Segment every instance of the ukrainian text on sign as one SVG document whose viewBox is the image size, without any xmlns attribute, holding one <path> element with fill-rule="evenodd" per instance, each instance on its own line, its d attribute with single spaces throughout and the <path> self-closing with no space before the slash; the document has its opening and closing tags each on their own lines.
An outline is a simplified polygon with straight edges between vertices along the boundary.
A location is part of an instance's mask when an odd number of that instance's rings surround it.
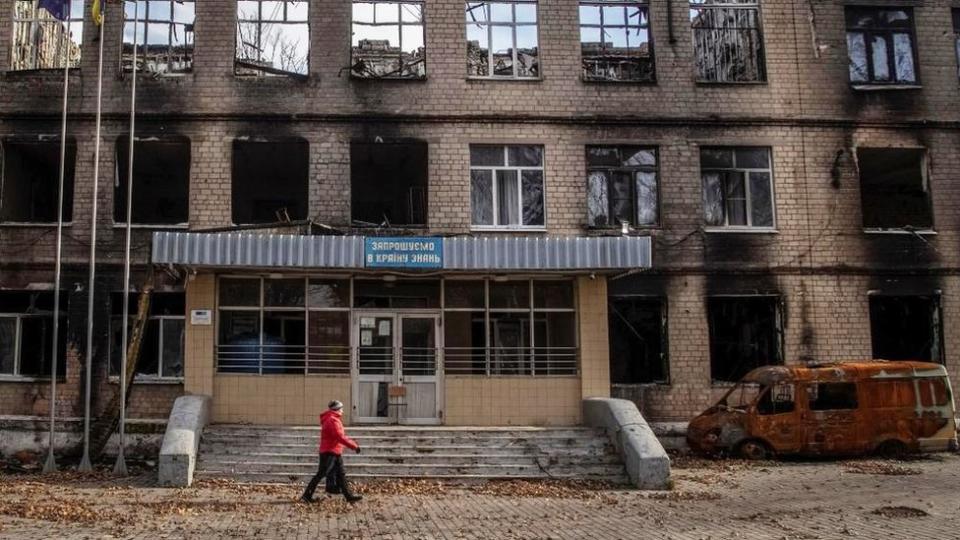
<svg viewBox="0 0 960 540">
<path fill-rule="evenodd" d="M 443 252 L 442 239 L 425 237 L 379 237 L 375 238 L 366 238 L 364 248 L 365 267 L 398 268 L 442 268 L 443 262 Z"/>
</svg>

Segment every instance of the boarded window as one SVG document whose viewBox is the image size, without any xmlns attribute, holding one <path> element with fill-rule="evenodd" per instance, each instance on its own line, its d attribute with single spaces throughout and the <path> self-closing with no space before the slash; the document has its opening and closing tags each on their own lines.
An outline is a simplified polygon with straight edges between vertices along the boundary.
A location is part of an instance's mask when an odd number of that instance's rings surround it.
<svg viewBox="0 0 960 540">
<path fill-rule="evenodd" d="M 757 0 L 690 0 L 690 14 L 693 31 L 695 62 L 697 80 L 703 82 L 760 82 L 766 79 L 759 4 Z"/>
<path fill-rule="evenodd" d="M 545 224 L 543 146 L 516 146 L 470 145 L 472 226 L 478 227 L 519 228 L 523 227 L 542 228 Z"/>
<path fill-rule="evenodd" d="M 667 337 L 666 328 L 666 301 L 661 298 L 634 296 L 611 296 L 608 300 L 610 367 L 611 384 L 620 384 L 664 383 L 668 381 Z"/>
<path fill-rule="evenodd" d="M 715 147 L 701 149 L 700 159 L 703 190 L 704 218 L 707 225 L 713 227 L 744 228 L 773 228 L 775 224 L 773 179 L 769 148 L 758 147 L 740 147 L 734 148 Z"/>
<path fill-rule="evenodd" d="M 135 371 L 136 375 L 145 378 L 183 378 L 184 347 L 185 339 L 185 298 L 183 293 L 174 293 L 154 292 L 151 296 L 150 311 Z M 122 326 L 123 292 L 111 293 L 111 374 L 119 374 L 123 351 Z M 132 292 L 129 296 L 128 314 L 129 318 L 128 339 L 131 335 L 138 308 L 139 295 Z"/>
<path fill-rule="evenodd" d="M 580 1 L 580 31 L 581 55 L 584 80 L 599 81 L 634 81 L 651 82 L 655 80 L 655 68 L 648 7 L 646 2 L 616 0 Z"/>
<path fill-rule="evenodd" d="M 403 142 L 351 142 L 351 182 L 352 220 L 356 226 L 424 225 L 427 221 L 428 169 L 427 155 L 428 151 L 427 143 L 422 141 Z"/>
<path fill-rule="evenodd" d="M 167 137 L 160 139 L 135 139 L 134 152 L 132 222 L 138 224 L 168 225 L 186 223 L 189 218 L 189 190 L 191 155 L 190 140 L 184 137 Z M 116 143 L 117 169 L 114 197 L 114 222 L 126 223 L 129 150 L 128 137 L 121 137 Z"/>
<path fill-rule="evenodd" d="M 588 224 L 597 227 L 618 226 L 624 222 L 637 226 L 654 226 L 658 224 L 657 149 L 628 146 L 588 146 L 586 150 L 588 191 Z"/>
<path fill-rule="evenodd" d="M 133 63 L 134 43 L 137 48 L 137 70 L 154 76 L 188 73 L 192 71 L 193 61 L 194 39 L 195 2 L 191 0 L 155 0 L 137 2 L 126 0 L 124 4 L 124 28 L 121 61 L 121 66 L 124 71 L 132 71 Z M 137 28 L 135 36 L 135 20 Z"/>
<path fill-rule="evenodd" d="M 807 387 L 809 410 L 814 411 L 841 410 L 850 410 L 858 408 L 857 387 L 856 383 L 811 383 Z"/>
<path fill-rule="evenodd" d="M 63 11 L 55 17 L 53 13 L 33 0 L 15 0 L 13 7 L 13 43 L 11 70 L 24 70 L 63 69 L 68 61 L 71 68 L 78 68 L 80 64 L 83 27 L 84 2 L 74 1 L 69 4 L 69 13 L 67 3 L 57 4 L 50 2 L 49 6 L 60 5 Z"/>
<path fill-rule="evenodd" d="M 235 69 L 236 75 L 255 76 L 269 76 L 273 75 L 306 77 L 309 69 L 309 59 L 310 37 L 308 20 L 309 4 L 305 1 L 277 0 L 237 0 L 237 23 Z"/>
<path fill-rule="evenodd" d="M 915 34 L 912 8 L 904 7 L 849 7 L 845 8 L 850 81 L 855 84 L 915 84 L 918 80 L 916 67 Z"/>
<path fill-rule="evenodd" d="M 18 291 L 0 291 L 0 376 L 41 377 L 50 377 L 52 366 L 54 292 Z M 60 310 L 60 319 L 58 331 L 58 377 L 65 375 L 65 357 L 67 297 L 66 293 L 61 293 Z"/>
<path fill-rule="evenodd" d="M 2 144 L 2 175 L 0 179 L 0 221 L 12 223 L 54 223 L 58 219 L 57 204 L 59 195 L 60 141 L 56 140 L 35 141 L 5 140 Z M 64 221 L 72 221 L 73 192 L 76 154 L 76 142 L 69 138 L 66 145 L 64 175 L 62 216 Z"/>
<path fill-rule="evenodd" d="M 417 79 L 426 77 L 424 30 L 424 6 L 422 2 L 353 1 L 352 9 L 351 74 L 356 77 L 367 78 L 397 78 Z"/>
<path fill-rule="evenodd" d="M 861 202 L 863 218 L 863 227 L 868 228 L 909 228 L 928 229 L 933 227 L 932 204 L 924 164 L 924 151 L 920 149 L 886 148 L 857 148 L 857 155 L 860 177 Z"/>
<path fill-rule="evenodd" d="M 714 381 L 738 381 L 751 370 L 761 366 L 782 364 L 782 322 L 779 298 L 771 296 L 709 297 L 707 303 L 710 340 L 711 366 L 711 376 Z"/>
<path fill-rule="evenodd" d="M 469 77 L 496 78 L 536 78 L 540 76 L 538 37 L 538 23 L 537 2 L 533 0 L 520 0 L 511 2 L 466 2 L 467 73 Z"/>
<path fill-rule="evenodd" d="M 303 220 L 308 216 L 309 143 L 301 138 L 272 141 L 235 140 L 233 144 L 232 169 L 232 210 L 233 222 L 238 224 L 269 223 L 292 220 Z"/>
<path fill-rule="evenodd" d="M 913 360 L 943 362 L 942 349 L 940 302 L 938 296 L 919 296 L 871 295 L 869 299 L 873 358 L 892 360 Z"/>
</svg>

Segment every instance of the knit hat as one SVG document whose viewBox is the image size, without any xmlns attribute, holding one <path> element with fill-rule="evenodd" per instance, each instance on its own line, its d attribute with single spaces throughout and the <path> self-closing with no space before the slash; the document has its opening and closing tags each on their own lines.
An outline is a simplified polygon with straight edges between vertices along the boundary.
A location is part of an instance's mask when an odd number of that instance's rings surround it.
<svg viewBox="0 0 960 540">
<path fill-rule="evenodd" d="M 343 407 L 343 403 L 337 400 L 333 400 L 328 404 L 328 408 L 332 410 L 341 410 Z"/>
</svg>

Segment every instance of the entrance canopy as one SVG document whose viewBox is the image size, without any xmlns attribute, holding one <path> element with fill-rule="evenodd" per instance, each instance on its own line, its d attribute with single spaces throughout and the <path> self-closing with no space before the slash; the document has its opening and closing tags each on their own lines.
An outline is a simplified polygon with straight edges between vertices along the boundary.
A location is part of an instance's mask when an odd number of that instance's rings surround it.
<svg viewBox="0 0 960 540">
<path fill-rule="evenodd" d="M 403 237 L 325 236 L 232 233 L 155 232 L 153 238 L 152 263 L 190 266 L 232 268 L 441 270 L 460 271 L 614 271 L 649 268 L 651 264 L 651 243 L 649 237 Z"/>
</svg>

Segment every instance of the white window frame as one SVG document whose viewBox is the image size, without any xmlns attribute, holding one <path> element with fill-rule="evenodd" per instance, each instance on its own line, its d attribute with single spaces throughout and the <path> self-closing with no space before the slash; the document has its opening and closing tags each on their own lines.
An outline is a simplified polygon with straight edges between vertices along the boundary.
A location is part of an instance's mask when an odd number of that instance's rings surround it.
<svg viewBox="0 0 960 540">
<path fill-rule="evenodd" d="M 481 6 L 487 13 L 486 20 L 480 21 L 465 20 L 465 26 L 473 25 L 486 27 L 488 57 L 487 61 L 488 75 L 476 75 L 468 72 L 468 79 L 499 80 L 542 80 L 542 67 L 539 0 L 497 0 L 492 2 L 466 2 L 467 10 L 473 4 Z M 533 76 L 521 76 L 517 74 L 518 61 L 517 46 L 517 26 L 534 26 L 537 38 L 536 44 L 537 50 L 537 74 Z M 512 74 L 508 76 L 498 76 L 494 74 L 494 63 L 493 30 L 494 26 L 506 26 L 512 28 Z M 501 21 L 492 22 L 490 15 L 490 4 L 509 4 L 511 8 L 512 18 L 511 22 Z M 516 8 L 517 4 L 533 5 L 536 13 L 535 22 L 516 22 Z"/>
<path fill-rule="evenodd" d="M 0 315 L 0 320 L 7 319 L 14 319 L 15 323 L 14 364 L 14 368 L 12 373 L 0 372 L 0 381 L 5 380 L 45 380 L 50 378 L 48 374 L 44 374 L 41 376 L 21 374 L 22 332 L 22 324 L 24 319 L 40 319 L 47 318 L 47 315 L 32 314 L 11 312 L 2 312 Z M 62 342 L 62 334 L 57 340 Z M 64 319 L 62 313 L 60 319 Z M 51 322 L 53 317 L 49 316 Z"/>
<path fill-rule="evenodd" d="M 144 51 L 150 26 L 167 26 L 167 52 L 165 56 L 166 60 L 163 71 L 147 69 L 146 65 L 138 69 L 138 73 L 145 73 L 151 76 L 174 77 L 184 76 L 193 72 L 194 50 L 195 43 L 192 30 L 188 35 L 187 28 L 195 26 L 196 16 L 196 0 L 151 0 L 147 1 L 139 0 L 146 7 L 136 14 L 137 25 L 145 27 L 142 33 L 139 28 L 135 29 L 134 41 L 138 52 L 137 58 L 141 63 L 145 60 Z M 177 27 L 183 27 L 184 34 L 183 39 L 184 47 L 190 47 L 190 69 L 170 71 L 174 49 L 173 36 Z M 124 65 L 123 49 L 127 45 L 135 45 L 126 41 L 126 25 L 133 25 L 133 20 L 128 17 L 128 9 L 131 14 L 135 0 L 123 0 L 124 18 L 121 33 L 121 43 L 119 56 L 120 68 L 123 73 L 132 73 L 132 66 L 128 67 Z M 175 4 L 193 5 L 193 19 L 189 22 L 181 22 L 176 19 Z M 150 7 L 159 4 L 169 4 L 168 19 L 158 18 L 151 18 Z M 143 6 L 135 8 L 139 10 Z M 189 34 L 191 39 L 187 40 Z"/>
<path fill-rule="evenodd" d="M 725 167 L 714 167 L 706 168 L 700 167 L 700 179 L 701 201 L 705 188 L 703 180 L 704 173 L 710 171 L 733 172 L 742 172 L 744 176 L 745 210 L 747 221 L 747 225 L 729 225 L 729 213 L 725 204 L 723 204 L 724 225 L 705 225 L 705 229 L 709 232 L 777 232 L 776 194 L 775 189 L 773 152 L 771 147 L 761 146 L 737 145 L 739 146 L 705 146 L 700 148 L 701 152 L 705 149 L 728 150 L 733 152 L 734 166 L 729 168 Z M 768 173 L 770 180 L 771 208 L 772 226 L 752 226 L 753 216 L 753 204 L 750 183 L 750 173 Z M 754 168 L 738 167 L 736 161 L 736 149 L 764 149 L 768 155 L 769 168 Z M 702 212 L 701 219 L 706 220 Z"/>
<path fill-rule="evenodd" d="M 479 146 L 502 147 L 504 158 L 502 166 L 494 166 L 482 165 L 478 166 L 470 165 L 471 215 L 471 230 L 480 231 L 501 231 L 506 230 L 545 231 L 547 222 L 547 183 L 545 171 L 546 163 L 546 153 L 544 145 L 534 144 L 477 144 L 470 147 Z M 543 179 L 543 188 L 542 192 L 544 221 L 543 225 L 523 225 L 523 198 L 522 175 L 523 171 L 539 171 Z M 494 223 L 491 225 L 473 224 L 472 173 L 475 171 L 492 171 L 491 183 L 492 213 Z M 514 225 L 508 224 L 499 224 L 499 192 L 498 171 L 515 171 L 518 194 L 518 215 L 519 223 Z M 541 150 L 542 162 L 540 166 L 509 166 L 509 147 L 538 146 Z"/>
<path fill-rule="evenodd" d="M 78 69 L 80 65 L 83 45 L 82 40 L 83 30 L 84 0 L 69 0 L 69 18 L 65 21 L 60 21 L 40 6 L 37 0 L 31 1 L 32 9 L 28 17 L 18 17 L 17 4 L 23 2 L 27 4 L 27 0 L 13 0 L 11 7 L 12 11 L 10 71 L 39 71 L 60 70 L 64 69 L 65 60 L 62 48 L 63 42 L 63 33 L 58 33 L 54 47 L 55 65 L 39 66 L 39 52 L 33 43 L 29 43 L 31 36 L 39 37 L 43 28 L 48 26 L 67 25 L 68 33 L 67 42 L 76 46 L 76 59 L 71 62 L 70 69 Z M 24 47 L 29 49 L 27 61 L 24 66 L 18 66 L 16 55 L 18 47 L 18 36 L 29 41 Z M 69 36 L 69 30 L 76 30 L 81 42 L 78 46 Z M 17 30 L 24 25 L 27 27 L 25 32 Z"/>
<path fill-rule="evenodd" d="M 379 27 L 394 26 L 398 27 L 398 46 L 400 51 L 396 59 L 401 62 L 404 54 L 403 41 L 403 27 L 419 26 L 421 30 L 421 40 L 423 44 L 423 57 L 421 62 L 423 66 L 423 76 L 405 76 L 401 73 L 396 75 L 382 76 L 356 74 L 352 69 L 356 64 L 353 42 L 351 37 L 351 76 L 363 79 L 376 79 L 421 80 L 426 78 L 426 8 L 424 0 L 403 0 L 396 2 L 390 2 L 383 0 L 352 0 L 351 7 L 361 4 L 370 4 L 373 8 L 373 22 L 358 22 L 353 19 L 353 10 L 351 10 L 351 33 L 354 34 L 357 26 L 374 28 Z M 398 11 L 397 20 L 389 22 L 377 22 L 376 15 L 378 5 L 396 5 Z M 420 20 L 415 22 L 403 20 L 404 6 L 417 6 L 420 11 Z"/>
<path fill-rule="evenodd" d="M 273 3 L 273 0 L 245 0 L 258 3 L 258 13 L 256 19 L 241 19 L 239 0 L 235 4 L 236 25 L 234 35 L 235 40 L 234 47 L 234 76 L 244 78 L 251 77 L 255 78 L 268 77 L 285 77 L 305 79 L 309 77 L 310 72 L 311 38 L 310 12 L 311 2 L 307 0 L 275 0 L 282 3 L 284 13 L 281 20 L 264 19 L 263 4 L 269 2 Z M 264 28 L 274 25 L 305 25 L 307 29 L 307 53 L 305 59 L 305 72 L 284 71 L 277 67 L 267 70 L 243 67 L 237 63 L 242 60 L 239 56 L 240 32 L 242 23 L 252 23 L 257 25 L 257 46 L 262 45 Z M 288 5 L 294 3 L 303 3 L 307 5 L 307 16 L 305 20 L 288 20 Z"/>
<path fill-rule="evenodd" d="M 151 315 L 147 321 L 158 321 L 158 345 L 157 356 L 158 362 L 156 374 L 139 373 L 135 372 L 135 381 L 165 381 L 178 382 L 184 380 L 184 374 L 177 376 L 163 376 L 163 370 L 164 362 L 163 360 L 164 328 L 166 320 L 178 320 L 183 321 L 184 333 L 186 329 L 186 315 Z M 122 358 L 122 350 L 116 351 L 112 350 L 113 344 L 113 326 L 122 319 L 121 315 L 111 316 L 110 322 L 111 326 L 111 356 L 116 353 L 121 360 Z M 182 360 L 184 364 L 183 369 L 185 374 L 186 348 L 185 336 L 182 345 Z M 113 372 L 112 363 L 111 361 L 111 369 L 110 380 L 118 380 L 118 374 Z M 129 323 L 132 327 L 136 319 L 136 314 L 129 314 Z M 126 344 L 121 344 L 122 348 Z"/>
<path fill-rule="evenodd" d="M 660 180 L 660 155 L 659 146 L 622 144 L 602 144 L 596 145 L 591 144 L 585 146 L 586 162 L 586 187 L 588 199 L 587 210 L 587 222 L 588 228 L 598 229 L 611 228 L 620 228 L 622 224 L 612 223 L 617 219 L 611 211 L 610 195 L 611 191 L 610 186 L 613 177 L 608 174 L 604 187 L 606 199 L 606 211 L 608 224 L 604 225 L 596 225 L 591 221 L 590 206 L 590 200 L 592 196 L 591 183 L 591 175 L 597 172 L 609 173 L 614 172 L 628 172 L 632 174 L 639 172 L 645 172 L 654 174 L 656 193 L 656 219 L 654 223 L 646 224 L 639 223 L 637 219 L 640 208 L 638 203 L 637 196 L 636 178 L 632 176 L 630 190 L 631 216 L 630 227 L 640 229 L 653 229 L 661 227 Z M 591 148 L 617 149 L 620 154 L 624 148 L 635 148 L 639 150 L 652 152 L 656 163 L 651 166 L 644 165 L 628 166 L 608 166 L 590 165 L 589 160 L 589 152 Z"/>
</svg>

